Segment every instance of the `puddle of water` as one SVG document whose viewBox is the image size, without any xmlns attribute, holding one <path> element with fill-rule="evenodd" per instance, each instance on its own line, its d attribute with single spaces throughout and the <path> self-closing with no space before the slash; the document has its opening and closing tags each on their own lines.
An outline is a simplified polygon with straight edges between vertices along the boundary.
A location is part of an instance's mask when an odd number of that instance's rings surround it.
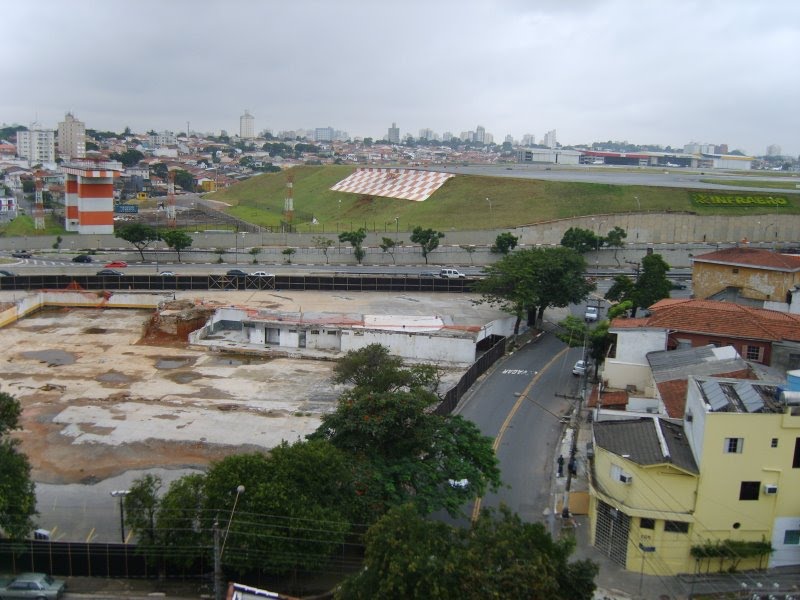
<svg viewBox="0 0 800 600">
<path fill-rule="evenodd" d="M 155 364 L 155 368 L 164 370 L 169 369 L 175 369 L 185 367 L 190 365 L 195 361 L 194 357 L 170 357 L 168 358 L 159 358 Z"/>
<path fill-rule="evenodd" d="M 51 350 L 29 351 L 20 353 L 23 357 L 40 361 L 46 363 L 50 366 L 58 366 L 74 364 L 76 359 L 74 354 L 66 352 L 62 350 L 53 349 Z"/>
<path fill-rule="evenodd" d="M 243 356 L 217 356 L 208 359 L 202 364 L 209 366 L 238 366 L 256 364 L 264 364 L 271 360 L 267 358 Z"/>
<path fill-rule="evenodd" d="M 83 331 L 84 334 L 103 334 L 107 332 L 106 328 L 93 327 L 92 328 L 88 328 Z"/>
<path fill-rule="evenodd" d="M 193 381 L 202 377 L 202 375 L 196 373 L 190 372 L 182 372 L 176 373 L 169 378 L 176 383 L 183 384 L 191 383 Z"/>
<path fill-rule="evenodd" d="M 111 371 L 97 376 L 96 379 L 101 382 L 112 383 L 127 383 L 131 381 L 130 377 L 122 373 Z"/>
</svg>

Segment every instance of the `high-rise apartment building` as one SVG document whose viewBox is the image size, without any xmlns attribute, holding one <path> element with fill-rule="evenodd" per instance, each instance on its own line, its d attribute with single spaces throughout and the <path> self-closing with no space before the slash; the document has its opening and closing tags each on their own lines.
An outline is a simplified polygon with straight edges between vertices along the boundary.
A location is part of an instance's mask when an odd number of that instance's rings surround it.
<svg viewBox="0 0 800 600">
<path fill-rule="evenodd" d="M 254 118 L 246 108 L 244 114 L 240 118 L 240 138 L 245 139 L 253 139 L 255 136 L 255 131 Z"/>
<path fill-rule="evenodd" d="M 550 130 L 545 134 L 543 142 L 544 145 L 549 148 L 557 148 L 556 130 Z"/>
<path fill-rule="evenodd" d="M 428 128 L 424 128 L 419 130 L 419 140 L 433 140 L 435 135 L 432 129 Z"/>
<path fill-rule="evenodd" d="M 85 145 L 86 138 L 85 131 L 85 124 L 75 118 L 73 114 L 68 112 L 65 116 L 65 120 L 58 124 L 57 136 L 58 142 L 58 153 L 61 158 L 68 160 L 74 158 L 84 158 L 86 154 Z"/>
<path fill-rule="evenodd" d="M 42 163 L 51 163 L 55 162 L 55 135 L 53 129 L 43 129 L 39 123 L 33 122 L 27 131 L 17 131 L 17 153 L 20 158 L 27 159 L 31 165 Z"/>
<path fill-rule="evenodd" d="M 535 136 L 532 134 L 524 134 L 522 138 L 522 140 L 521 144 L 524 146 L 533 146 L 535 143 Z"/>
<path fill-rule="evenodd" d="M 393 122 L 391 127 L 388 130 L 387 139 L 390 143 L 399 144 L 400 142 L 400 129 L 397 127 L 395 122 Z"/>
<path fill-rule="evenodd" d="M 315 128 L 314 133 L 314 141 L 321 142 L 329 142 L 333 141 L 335 132 L 332 127 L 326 127 L 324 128 Z"/>
<path fill-rule="evenodd" d="M 485 143 L 485 135 L 486 135 L 484 126 L 478 125 L 475 130 L 474 141 L 477 143 Z"/>
<path fill-rule="evenodd" d="M 167 131 L 162 132 L 149 135 L 149 141 L 151 146 L 155 147 L 162 146 L 173 145 L 177 144 L 177 136 L 173 132 Z"/>
</svg>

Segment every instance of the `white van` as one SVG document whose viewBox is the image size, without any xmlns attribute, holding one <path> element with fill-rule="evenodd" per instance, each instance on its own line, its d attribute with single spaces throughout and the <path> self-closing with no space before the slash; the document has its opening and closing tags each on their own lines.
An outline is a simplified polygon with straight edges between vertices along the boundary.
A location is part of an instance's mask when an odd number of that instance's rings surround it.
<svg viewBox="0 0 800 600">
<path fill-rule="evenodd" d="M 442 278 L 466 278 L 465 274 L 453 268 L 444 268 L 440 270 L 439 275 Z"/>
</svg>

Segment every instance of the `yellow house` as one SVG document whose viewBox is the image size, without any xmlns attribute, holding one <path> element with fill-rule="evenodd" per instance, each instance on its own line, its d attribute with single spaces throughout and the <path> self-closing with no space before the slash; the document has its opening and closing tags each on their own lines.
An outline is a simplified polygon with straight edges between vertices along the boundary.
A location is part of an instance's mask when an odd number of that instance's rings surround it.
<svg viewBox="0 0 800 600">
<path fill-rule="evenodd" d="M 594 452 L 590 490 L 590 514 L 593 544 L 627 569 L 656 575 L 800 565 L 800 392 L 781 392 L 776 385 L 754 380 L 689 377 L 684 421 L 662 419 L 656 416 L 598 421 L 593 424 Z M 729 556 L 719 556 L 721 543 L 733 548 Z"/>
<path fill-rule="evenodd" d="M 212 192 L 217 190 L 217 186 L 215 181 L 207 178 L 203 178 L 198 181 L 199 188 L 204 192 Z"/>
<path fill-rule="evenodd" d="M 747 247 L 733 247 L 693 257 L 692 283 L 695 297 L 701 299 L 732 300 L 736 297 L 760 302 L 775 303 L 788 303 L 788 296 L 795 286 L 800 284 L 800 256 Z"/>
</svg>

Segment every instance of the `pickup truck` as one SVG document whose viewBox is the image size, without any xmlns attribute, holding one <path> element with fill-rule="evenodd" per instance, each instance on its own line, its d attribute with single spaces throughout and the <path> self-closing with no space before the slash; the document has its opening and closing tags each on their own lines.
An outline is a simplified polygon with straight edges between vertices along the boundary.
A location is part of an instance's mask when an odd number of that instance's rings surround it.
<svg viewBox="0 0 800 600">
<path fill-rule="evenodd" d="M 54 580 L 50 575 L 43 573 L 22 573 L 6 583 L 0 584 L 0 599 L 5 600 L 20 600 L 24 599 L 45 600 L 56 600 L 61 598 L 65 591 L 65 582 L 61 580 Z"/>
</svg>

